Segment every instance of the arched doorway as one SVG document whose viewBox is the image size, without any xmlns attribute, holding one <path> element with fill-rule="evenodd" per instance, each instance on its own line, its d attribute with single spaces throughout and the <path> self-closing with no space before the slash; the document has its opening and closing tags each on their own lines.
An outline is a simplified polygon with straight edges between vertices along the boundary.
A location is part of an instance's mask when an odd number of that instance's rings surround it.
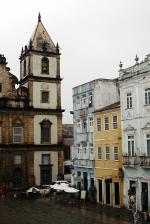
<svg viewBox="0 0 150 224">
<path fill-rule="evenodd" d="M 15 168 L 13 172 L 13 187 L 16 188 L 22 188 L 23 186 L 23 172 L 21 168 Z"/>
</svg>

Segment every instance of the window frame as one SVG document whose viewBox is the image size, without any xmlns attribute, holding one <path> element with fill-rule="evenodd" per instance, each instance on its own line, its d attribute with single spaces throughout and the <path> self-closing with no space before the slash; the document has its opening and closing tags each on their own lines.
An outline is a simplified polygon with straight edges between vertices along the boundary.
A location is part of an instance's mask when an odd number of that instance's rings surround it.
<svg viewBox="0 0 150 224">
<path fill-rule="evenodd" d="M 41 60 L 41 73 L 43 74 L 47 74 L 48 76 L 49 72 L 49 61 L 48 57 L 43 57 Z M 44 65 L 46 68 L 46 70 L 43 70 Z M 45 64 L 45 65 L 42 64 L 46 63 Z"/>
<path fill-rule="evenodd" d="M 91 92 L 89 92 L 88 97 L 88 106 L 91 107 L 93 106 L 93 93 Z"/>
<path fill-rule="evenodd" d="M 51 163 L 51 158 L 50 154 L 46 153 L 43 153 L 41 156 L 41 164 L 44 165 L 50 165 Z M 45 157 L 47 161 L 46 163 L 45 161 Z"/>
<path fill-rule="evenodd" d="M 97 160 L 102 160 L 102 146 L 100 144 L 97 148 Z"/>
<path fill-rule="evenodd" d="M 12 135 L 13 139 L 13 143 L 18 144 L 23 142 L 23 127 L 21 126 L 14 126 L 12 127 L 13 131 L 13 137 Z M 18 134 L 14 133 L 15 131 L 15 129 L 19 129 L 22 131 Z M 18 137 L 20 136 L 21 140 L 19 141 L 15 141 L 15 139 L 13 138 Z"/>
<path fill-rule="evenodd" d="M 150 88 L 146 88 L 145 91 L 145 95 L 144 93 L 145 97 L 145 105 L 150 105 Z"/>
<path fill-rule="evenodd" d="M 49 91 L 45 90 L 41 90 L 41 103 L 49 103 L 50 93 Z M 46 100 L 42 100 L 44 99 L 43 96 L 44 93 L 48 93 L 48 97 L 46 102 Z"/>
<path fill-rule="evenodd" d="M 108 116 L 104 118 L 104 125 L 105 131 L 108 131 L 109 130 L 109 118 Z M 106 119 L 108 119 L 108 122 L 106 122 Z M 108 127 L 107 129 L 106 127 L 107 127 Z M 106 126 L 106 125 L 107 125 L 108 126 Z"/>
<path fill-rule="evenodd" d="M 150 156 L 150 143 L 149 145 L 149 150 L 148 147 L 148 140 L 150 142 L 150 134 L 147 133 L 146 136 L 146 150 L 147 156 Z M 149 136 L 149 137 L 148 138 L 148 136 Z"/>
<path fill-rule="evenodd" d="M 113 153 L 114 161 L 119 161 L 119 146 L 118 145 L 114 145 L 113 148 Z M 115 148 L 117 148 L 117 153 L 115 152 Z M 117 154 L 117 160 L 115 157 Z"/>
<path fill-rule="evenodd" d="M 128 135 L 127 138 L 127 144 L 128 152 L 128 156 L 133 157 L 135 154 L 135 136 L 133 135 Z"/>
<path fill-rule="evenodd" d="M 105 160 L 110 160 L 110 145 L 105 145 Z M 107 149 L 109 149 L 109 152 L 107 152 Z M 106 157 L 109 156 L 109 158 Z"/>
<path fill-rule="evenodd" d="M 41 136 L 41 144 L 50 144 L 51 142 L 51 127 L 52 123 L 48 120 L 44 119 L 46 120 L 43 120 L 40 124 L 41 134 L 40 138 Z M 49 132 L 45 134 L 45 135 L 41 132 L 44 131 L 44 127 L 46 131 L 47 129 L 48 131 Z M 49 139 L 45 140 L 47 137 L 48 134 L 48 138 Z M 46 136 L 44 139 L 43 136 Z"/>
<path fill-rule="evenodd" d="M 82 97 L 82 105 L 86 105 L 86 94 L 83 94 Z"/>
<path fill-rule="evenodd" d="M 118 116 L 117 115 L 113 115 L 112 119 L 113 129 L 113 130 L 117 130 L 118 128 Z M 116 121 L 114 121 L 114 117 L 116 117 Z M 116 124 L 116 128 L 115 126 Z"/>
<path fill-rule="evenodd" d="M 126 95 L 126 97 L 127 109 L 132 109 L 133 107 L 133 99 L 132 92 L 128 92 Z"/>
<path fill-rule="evenodd" d="M 15 155 L 14 156 L 14 165 L 21 165 L 22 163 L 22 156 L 19 154 Z"/>
<path fill-rule="evenodd" d="M 96 120 L 96 129 L 97 131 L 101 131 L 102 130 L 101 125 L 101 117 L 97 117 Z"/>
<path fill-rule="evenodd" d="M 92 127 L 93 127 L 93 117 L 89 117 L 89 126 Z"/>
</svg>

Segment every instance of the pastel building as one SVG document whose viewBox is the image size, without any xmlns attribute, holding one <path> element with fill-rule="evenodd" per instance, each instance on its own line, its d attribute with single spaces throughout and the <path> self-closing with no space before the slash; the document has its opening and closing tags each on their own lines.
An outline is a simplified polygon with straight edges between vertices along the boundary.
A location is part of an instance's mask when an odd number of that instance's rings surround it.
<svg viewBox="0 0 150 224">
<path fill-rule="evenodd" d="M 116 206 L 120 207 L 123 206 L 123 181 L 122 158 L 122 152 L 121 129 L 121 121 L 120 106 L 120 102 L 116 102 L 94 112 L 94 141 L 95 163 L 95 175 L 96 179 L 97 197 L 97 202 L 103 204 L 103 205 Z"/>
<path fill-rule="evenodd" d="M 97 79 L 81 85 L 77 86 L 73 88 L 73 112 L 74 136 L 73 151 L 72 155 L 73 163 L 72 179 L 74 184 L 79 188 L 83 188 L 84 190 L 88 190 L 90 186 L 95 184 L 95 163 L 94 152 L 93 143 L 94 145 L 93 138 L 93 113 L 95 109 L 101 108 L 110 104 L 111 103 L 115 103 L 119 97 L 118 94 L 118 89 L 116 80 L 106 79 Z M 106 95 L 105 90 L 108 90 Z"/>
</svg>

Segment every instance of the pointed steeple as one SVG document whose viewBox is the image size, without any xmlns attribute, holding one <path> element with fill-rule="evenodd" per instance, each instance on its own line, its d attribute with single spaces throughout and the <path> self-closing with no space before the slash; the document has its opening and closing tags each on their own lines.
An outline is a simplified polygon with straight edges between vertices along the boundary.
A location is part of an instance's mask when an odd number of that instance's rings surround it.
<svg viewBox="0 0 150 224">
<path fill-rule="evenodd" d="M 41 22 L 41 16 L 40 11 L 38 17 L 38 22 Z"/>
<path fill-rule="evenodd" d="M 56 48 L 57 53 L 59 53 L 59 45 L 57 41 Z"/>
<path fill-rule="evenodd" d="M 39 12 L 38 19 L 38 23 L 34 33 L 32 37 L 31 38 L 32 46 L 34 50 L 41 51 L 45 51 L 55 53 L 57 53 L 57 49 L 55 45 L 49 35 L 42 22 L 41 21 L 41 16 Z"/>
</svg>

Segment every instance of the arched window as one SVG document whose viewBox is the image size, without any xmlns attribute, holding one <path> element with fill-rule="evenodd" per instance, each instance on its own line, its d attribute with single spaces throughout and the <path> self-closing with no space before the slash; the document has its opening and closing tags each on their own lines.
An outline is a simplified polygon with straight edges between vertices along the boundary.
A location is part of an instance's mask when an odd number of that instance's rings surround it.
<svg viewBox="0 0 150 224">
<path fill-rule="evenodd" d="M 51 141 L 51 124 L 52 124 L 49 120 L 45 119 L 40 123 L 41 127 L 41 143 L 44 143 L 42 144 L 46 143 L 50 143 Z"/>
<path fill-rule="evenodd" d="M 24 60 L 23 65 L 23 75 L 26 76 L 26 60 Z"/>
<path fill-rule="evenodd" d="M 42 73 L 50 74 L 49 73 L 49 59 L 45 57 L 43 59 L 42 57 L 41 65 L 41 69 Z"/>
</svg>

